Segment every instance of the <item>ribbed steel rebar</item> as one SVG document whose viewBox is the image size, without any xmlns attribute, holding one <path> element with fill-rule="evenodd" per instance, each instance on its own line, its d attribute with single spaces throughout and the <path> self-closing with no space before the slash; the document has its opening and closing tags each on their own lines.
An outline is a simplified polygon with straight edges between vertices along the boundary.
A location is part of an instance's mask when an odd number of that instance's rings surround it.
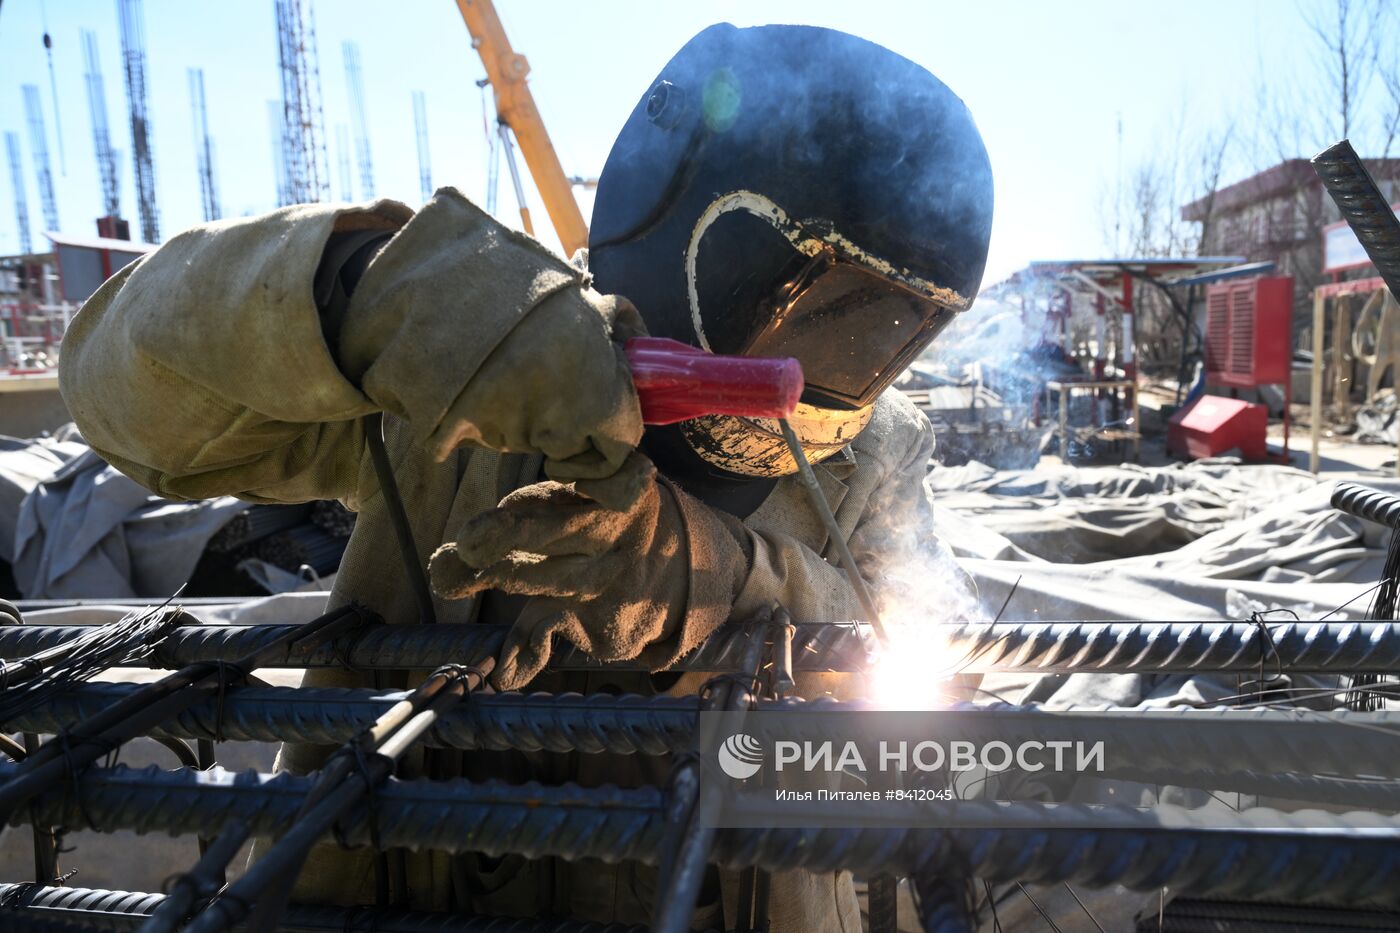
<svg viewBox="0 0 1400 933">
<path fill-rule="evenodd" d="M 938 627 L 942 643 L 929 648 L 931 674 L 943 669 L 982 671 L 1141 673 L 1222 673 L 1280 669 L 1298 673 L 1381 673 L 1400 669 L 1400 626 L 1395 622 L 1145 622 L 949 623 Z M 344 667 L 429 670 L 448 662 L 468 663 L 496 653 L 506 627 L 490 625 L 370 625 L 360 632 L 318 645 L 289 647 L 265 667 Z M 261 625 L 253 626 L 186 626 L 170 634 L 147 663 L 157 667 L 178 667 L 199 661 L 232 660 L 266 645 L 296 626 Z M 858 623 L 796 625 L 793 644 L 793 666 L 798 671 L 861 671 L 870 668 L 871 634 Z M 739 626 L 727 626 L 672 669 L 684 671 L 737 671 L 748 639 Z M 0 626 L 0 658 L 24 657 L 73 638 L 83 630 L 73 626 Z M 642 669 L 640 662 L 599 662 L 569 645 L 558 646 L 551 666 L 557 670 Z"/>
<path fill-rule="evenodd" d="M 996 882 L 1074 883 L 1095 887 L 1120 884 L 1136 890 L 1174 889 L 1203 896 L 1268 897 L 1365 905 L 1400 902 L 1400 820 L 1361 814 L 1202 811 L 957 802 L 940 809 L 941 828 L 914 828 L 916 808 L 896 806 L 884 815 L 895 828 L 722 830 L 717 834 L 714 861 L 729 868 L 885 871 L 906 875 L 939 867 Z M 378 831 L 384 846 L 459 852 L 654 862 L 667 844 L 663 793 L 656 789 L 553 787 L 455 781 L 391 781 L 377 796 Z M 77 780 L 77 789 L 56 789 L 19 817 L 75 827 L 85 825 L 85 812 L 100 829 L 192 835 L 213 833 L 232 818 L 247 820 L 259 836 L 284 833 L 310 786 L 309 777 L 118 768 L 90 770 Z M 368 844 L 370 813 L 362 813 L 342 828 L 347 845 Z M 772 800 L 751 805 L 750 817 L 771 810 Z M 0 765 L 0 779 L 14 768 Z"/>
<path fill-rule="evenodd" d="M 86 766 L 131 738 L 147 734 L 152 728 L 205 699 L 223 693 L 230 672 L 227 667 L 214 663 L 196 663 L 170 673 L 153 682 L 140 685 L 136 691 L 27 755 L 6 781 L 0 782 L 0 820 L 7 820 L 14 809 L 49 788 L 65 774 Z M 244 675 L 264 665 L 265 659 L 291 644 L 325 639 L 363 622 L 364 613 L 355 606 L 343 606 L 284 634 L 282 639 L 236 660 L 231 668 Z"/>
<path fill-rule="evenodd" d="M 1030 738 L 1106 743 L 1106 771 L 1195 768 L 1224 774 L 1239 771 L 1309 774 L 1321 771 L 1400 778 L 1400 713 L 1292 710 L 1189 709 L 1049 711 L 1035 706 L 957 704 L 919 716 L 919 738 L 937 741 L 1007 742 L 1013 745 Z M 552 694 L 486 694 L 444 714 L 423 739 L 428 746 L 473 749 L 661 755 L 691 749 L 700 703 L 698 697 Z M 227 740 L 332 745 L 343 743 L 406 694 L 362 689 L 246 687 L 187 709 L 155 732 L 177 739 L 208 739 L 220 734 Z M 865 739 L 871 720 L 858 714 L 876 709 L 867 702 L 787 699 L 757 701 L 756 711 L 785 714 L 784 728 L 818 739 Z M 135 690 L 134 684 L 85 684 L 10 725 L 14 728 L 47 734 L 84 720 Z"/>
<path fill-rule="evenodd" d="M 1331 498 L 1331 503 L 1333 507 L 1352 515 L 1395 529 L 1400 529 L 1400 498 L 1373 488 L 1354 483 L 1342 482 L 1337 484 Z"/>
<path fill-rule="evenodd" d="M 644 927 L 565 920 L 545 920 L 466 916 L 368 908 L 350 908 L 292 905 L 277 926 L 282 933 L 319 933 L 323 931 L 374 931 L 378 933 L 645 933 Z M 81 888 L 37 887 L 32 885 L 0 884 L 0 930 L 48 930 L 54 927 L 114 931 L 134 930 L 166 900 L 166 895 Z"/>
<path fill-rule="evenodd" d="M 1346 139 L 1327 148 L 1312 159 L 1313 167 L 1392 294 L 1400 298 L 1400 223 L 1362 161 Z"/>
<path fill-rule="evenodd" d="M 966 876 L 945 874 L 941 872 L 927 871 L 917 874 L 911 881 L 918 898 L 917 903 L 921 926 L 925 933 L 974 933 L 975 927 L 973 912 L 969 910 L 968 883 Z"/>
</svg>

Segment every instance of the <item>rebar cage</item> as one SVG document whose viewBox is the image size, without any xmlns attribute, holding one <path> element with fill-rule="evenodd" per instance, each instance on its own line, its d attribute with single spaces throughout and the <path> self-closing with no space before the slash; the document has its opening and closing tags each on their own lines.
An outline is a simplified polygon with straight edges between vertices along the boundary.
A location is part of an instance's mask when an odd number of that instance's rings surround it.
<svg viewBox="0 0 1400 933">
<path fill-rule="evenodd" d="M 894 930 L 894 888 L 908 878 L 926 930 L 973 930 L 978 908 L 970 883 L 1108 886 L 1238 900 L 1263 899 L 1389 910 L 1400 900 L 1400 758 L 1380 737 L 1400 736 L 1400 720 L 1386 710 L 1261 719 L 1240 737 L 1238 709 L 1103 710 L 1073 719 L 1077 737 L 1109 736 L 1124 753 L 1108 777 L 1343 805 L 1351 812 L 1313 813 L 1306 820 L 1256 807 L 1233 815 L 969 799 L 946 804 L 940 826 L 714 829 L 716 790 L 696 761 L 700 715 L 719 711 L 869 710 L 870 702 L 792 697 L 795 674 L 811 671 L 870 673 L 876 646 L 864 624 L 793 625 L 782 608 L 726 626 L 676 667 L 715 675 L 701 696 L 493 694 L 482 685 L 505 631 L 497 625 L 386 625 L 358 607 L 345 607 L 298 625 L 210 626 L 172 605 L 154 643 L 115 645 L 103 663 L 169 671 L 153 683 L 68 682 L 19 704 L 4 726 L 9 764 L 0 764 L 0 811 L 7 823 L 33 827 L 35 879 L 0 886 L 0 930 L 250 929 L 621 933 L 634 927 L 552 919 L 512 919 L 413 912 L 392 901 L 360 909 L 286 903 L 305 848 L 331 837 L 345 846 L 640 862 L 659 867 L 651 930 L 688 931 L 708 865 L 740 871 L 738 930 L 765 929 L 770 872 L 850 870 L 867 883 L 871 928 Z M 940 629 L 956 672 L 1105 673 L 1322 673 L 1383 678 L 1366 689 L 1385 696 L 1389 672 L 1400 670 L 1400 631 L 1394 622 L 1264 621 L 1025 622 L 947 624 Z M 608 753 L 670 758 L 666 783 L 633 788 L 395 777 L 395 761 L 410 747 L 481 751 Z M 195 836 L 201 857 L 159 895 L 63 886 L 55 841 L 56 826 Z M 33 687 L 65 659 L 92 648 L 90 627 L 0 625 L 0 697 Z M 311 775 L 232 773 L 216 768 L 219 741 L 307 743 L 341 747 Z M 424 672 L 420 686 L 402 691 L 266 686 L 251 676 L 259 668 L 337 667 Z M 1051 713 L 1034 706 L 962 701 L 938 711 L 937 735 L 950 739 L 994 739 Z M 181 768 L 103 766 L 107 753 L 139 735 L 155 738 L 180 757 Z M 1400 502 L 1354 486 L 1338 492 L 1338 507 L 1394 527 L 1400 524 Z M 245 840 L 273 840 L 257 869 L 226 886 L 223 871 Z M 631 662 L 604 664 L 561 642 L 551 664 L 557 670 L 639 669 Z M 1246 772 L 1223 767 L 1208 739 L 1225 728 L 1255 766 Z M 1350 761 L 1365 781 L 1317 771 L 1321 759 Z"/>
</svg>

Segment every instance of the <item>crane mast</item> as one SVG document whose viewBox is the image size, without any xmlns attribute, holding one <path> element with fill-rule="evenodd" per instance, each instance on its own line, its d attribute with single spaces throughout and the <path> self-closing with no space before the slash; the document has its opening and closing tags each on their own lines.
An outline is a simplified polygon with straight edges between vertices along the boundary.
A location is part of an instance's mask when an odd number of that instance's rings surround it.
<svg viewBox="0 0 1400 933">
<path fill-rule="evenodd" d="M 357 43 L 347 41 L 343 43 L 342 49 L 345 66 L 357 162 L 360 175 L 361 197 L 366 200 L 374 198 L 375 194 L 371 147 L 369 138 L 359 48 Z"/>
<path fill-rule="evenodd" d="M 275 0 L 279 47 L 279 62 L 281 71 L 283 127 L 281 135 L 283 151 L 282 160 L 288 203 L 322 202 L 329 198 L 330 177 L 326 151 L 314 17 L 308 0 Z"/>
<path fill-rule="evenodd" d="M 203 215 L 206 222 L 220 219 L 221 214 L 215 181 L 213 144 L 209 134 L 203 75 L 203 69 L 193 68 L 187 70 L 191 102 L 197 172 L 199 177 Z"/>
<path fill-rule="evenodd" d="M 56 231 L 60 228 L 47 142 L 45 126 L 38 88 L 35 84 L 27 84 L 22 87 L 30 138 L 31 154 L 37 179 L 40 200 L 46 231 Z"/>
<path fill-rule="evenodd" d="M 115 225 L 120 215 L 120 195 L 117 162 L 117 155 L 111 144 L 104 80 L 100 65 L 96 34 L 85 29 L 82 33 L 86 70 L 85 78 L 93 135 L 94 147 L 103 199 L 104 219 Z"/>
<path fill-rule="evenodd" d="M 427 124 L 425 94 L 421 91 L 414 91 L 412 96 L 418 159 L 421 198 L 425 202 L 431 199 L 433 192 Z"/>
<path fill-rule="evenodd" d="M 152 145 L 152 130 L 149 112 L 144 25 L 141 0 L 118 0 L 118 7 L 133 151 L 132 158 L 135 175 L 135 186 L 143 241 L 158 244 L 160 237 Z"/>
<path fill-rule="evenodd" d="M 32 254 L 32 244 L 27 201 L 23 177 L 18 134 L 7 130 L 5 137 L 13 193 L 20 250 L 20 254 L 27 255 Z"/>
</svg>

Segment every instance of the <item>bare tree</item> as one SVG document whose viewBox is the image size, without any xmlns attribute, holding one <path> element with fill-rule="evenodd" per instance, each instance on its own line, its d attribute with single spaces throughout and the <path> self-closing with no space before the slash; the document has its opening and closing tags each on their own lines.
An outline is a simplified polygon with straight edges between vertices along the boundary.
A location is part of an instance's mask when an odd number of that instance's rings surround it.
<svg viewBox="0 0 1400 933">
<path fill-rule="evenodd" d="M 1303 19 L 1316 41 L 1316 55 L 1319 72 L 1324 79 L 1319 94 L 1331 115 L 1329 127 L 1340 138 L 1349 138 L 1356 129 L 1363 100 L 1375 78 L 1380 28 L 1384 7 L 1380 0 L 1336 0 L 1332 7 L 1319 4 L 1300 5 L 1299 9 Z"/>
</svg>

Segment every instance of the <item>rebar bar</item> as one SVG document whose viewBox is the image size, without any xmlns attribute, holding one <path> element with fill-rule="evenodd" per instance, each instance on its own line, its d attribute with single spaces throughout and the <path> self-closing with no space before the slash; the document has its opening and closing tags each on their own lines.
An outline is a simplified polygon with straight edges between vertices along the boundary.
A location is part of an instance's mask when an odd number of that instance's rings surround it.
<svg viewBox="0 0 1400 933">
<path fill-rule="evenodd" d="M 917 905 L 922 928 L 927 933 L 974 933 L 973 911 L 969 911 L 968 880 L 965 876 L 926 871 L 915 875 L 910 880 L 917 895 Z"/>
<path fill-rule="evenodd" d="M 188 933 L 219 933 L 246 919 L 253 930 L 273 930 L 291 896 L 293 885 L 313 845 L 349 814 L 363 808 L 366 797 L 371 800 L 393 771 L 396 762 L 423 736 L 440 714 L 483 685 L 493 666 L 490 659 L 480 670 L 449 666 L 441 668 L 350 740 L 317 771 L 314 782 L 288 830 L 219 897 L 189 922 Z"/>
<path fill-rule="evenodd" d="M 373 930 L 377 933 L 645 933 L 644 928 L 631 925 L 560 920 L 523 919 L 431 913 L 375 908 L 351 908 L 291 905 L 278 927 L 284 933 L 313 933 Z M 95 889 L 0 884 L 0 931 L 40 931 L 76 929 L 115 931 L 133 931 L 167 901 L 167 895 Z"/>
<path fill-rule="evenodd" d="M 1238 708 L 1052 711 L 1033 706 L 956 703 L 919 717 L 920 740 L 1018 743 L 1029 737 L 1107 744 L 1106 773 L 1126 768 L 1197 769 L 1224 774 L 1232 770 L 1308 774 L 1328 769 L 1400 779 L 1400 713 L 1293 710 L 1242 710 Z M 429 747 L 472 749 L 660 755 L 690 750 L 701 700 L 697 697 L 535 693 L 477 696 L 470 704 L 445 712 L 423 739 Z M 180 739 L 208 739 L 220 734 L 226 740 L 340 745 L 406 695 L 402 692 L 332 688 L 243 687 L 218 701 L 210 698 L 175 715 L 152 732 Z M 865 739 L 871 721 L 860 714 L 877 709 L 866 702 L 786 698 L 757 700 L 757 712 L 785 714 L 784 728 L 798 737 Z M 13 728 L 49 734 L 89 718 L 139 689 L 138 684 L 85 684 L 11 724 Z M 1229 749 L 1230 762 L 1221 762 L 1221 749 Z"/>
<path fill-rule="evenodd" d="M 131 738 L 146 734 L 150 729 L 208 697 L 223 693 L 231 674 L 226 665 L 215 663 L 199 663 L 185 666 L 153 683 L 143 684 L 122 701 L 94 715 L 26 757 L 0 785 L 0 821 L 7 820 L 12 812 L 38 793 L 42 793 Z M 268 657 L 296 642 L 325 639 L 362 621 L 361 609 L 346 605 L 287 633 L 279 640 L 238 658 L 231 667 L 234 678 L 241 677 L 263 665 Z"/>
<path fill-rule="evenodd" d="M 209 541 L 205 548 L 211 552 L 223 554 L 233 553 L 243 547 L 275 534 L 307 522 L 312 516 L 312 507 L 297 505 L 254 505 L 234 515 Z"/>
<path fill-rule="evenodd" d="M 1360 243 L 1366 254 L 1393 295 L 1400 298 L 1400 223 L 1372 177 L 1348 140 L 1344 139 L 1325 149 L 1311 160 L 1316 172 Z"/>
<path fill-rule="evenodd" d="M 1381 673 L 1400 669 L 1400 626 L 1391 620 L 1372 622 L 1167 622 L 1163 621 L 951 623 L 939 626 L 938 660 L 952 670 L 1045 673 L 1256 673 L 1261 665 L 1294 673 Z M 315 645 L 287 647 L 263 666 L 275 668 L 332 667 L 429 670 L 449 661 L 470 662 L 496 653 L 507 627 L 496 625 L 371 625 L 354 635 Z M 297 625 L 183 626 L 170 634 L 143 664 L 170 669 L 201 661 L 232 660 L 275 641 Z M 793 668 L 797 671 L 864 671 L 870 667 L 872 642 L 868 627 L 857 623 L 796 624 L 793 639 Z M 678 671 L 737 672 L 748 636 L 736 625 L 728 625 L 671 669 Z M 77 637 L 83 626 L 0 626 L 0 658 L 24 657 Z M 565 642 L 555 646 L 552 670 L 643 670 L 641 661 L 599 662 Z"/>
<path fill-rule="evenodd" d="M 1084 806 L 955 802 L 939 810 L 940 828 L 913 827 L 914 808 L 896 806 L 882 816 L 891 827 L 719 830 L 712 860 L 727 868 L 911 873 L 942 868 L 995 882 L 1073 883 L 1097 888 L 1118 883 L 1136 891 L 1168 887 L 1201 896 L 1255 897 L 1368 905 L 1400 903 L 1400 820 L 1368 814 L 1284 813 L 1259 807 L 1243 812 Z M 463 852 L 655 863 L 667 844 L 666 798 L 658 788 L 628 789 L 445 781 L 388 781 L 376 797 L 380 841 L 383 846 Z M 312 781 L 310 777 L 117 768 L 89 770 L 72 783 L 36 799 L 31 812 L 17 815 L 59 825 L 83 825 L 89 816 L 98 829 L 194 835 L 213 832 L 235 819 L 247 820 L 257 835 L 276 836 L 287 830 Z M 369 812 L 360 812 L 342 826 L 344 843 L 363 846 L 370 842 Z M 0 765 L 0 779 L 13 772 L 14 766 Z"/>
<path fill-rule="evenodd" d="M 1392 529 L 1400 530 L 1400 498 L 1366 486 L 1354 483 L 1342 482 L 1337 484 L 1331 498 L 1332 506 L 1351 515 L 1384 525 Z"/>
<path fill-rule="evenodd" d="M 693 759 L 678 763 L 670 784 L 668 823 L 670 840 L 664 851 L 658 876 L 658 894 L 651 925 L 652 933 L 682 933 L 689 929 L 714 844 L 716 818 L 724 801 L 722 791 L 712 780 L 705 780 L 697 761 Z M 722 735 L 734 731 L 742 721 L 743 711 L 752 704 L 766 637 L 774 629 L 770 616 L 750 624 L 751 632 L 739 676 L 725 679 L 714 685 L 703 702 L 706 708 L 722 713 L 722 722 L 710 721 L 705 725 Z M 693 750 L 698 757 L 702 739 L 698 734 L 693 740 Z"/>
<path fill-rule="evenodd" d="M 695 697 L 536 693 L 476 696 L 471 704 L 446 712 L 425 737 L 426 746 L 474 749 L 662 755 L 690 747 L 699 700 Z M 406 693 L 369 689 L 248 687 L 226 694 L 221 705 L 213 700 L 202 702 L 153 730 L 153 734 L 200 739 L 221 735 L 226 740 L 341 745 Z M 138 685 L 122 683 L 84 684 L 14 722 L 13 728 L 53 734 L 90 716 L 135 691 Z"/>
</svg>

